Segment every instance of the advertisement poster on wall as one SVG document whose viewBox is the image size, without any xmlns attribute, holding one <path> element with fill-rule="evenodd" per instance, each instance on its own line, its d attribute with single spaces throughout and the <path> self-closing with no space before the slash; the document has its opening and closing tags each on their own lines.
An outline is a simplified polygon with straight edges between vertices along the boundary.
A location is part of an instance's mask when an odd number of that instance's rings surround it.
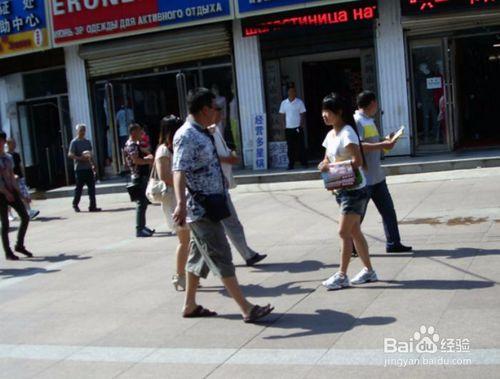
<svg viewBox="0 0 500 379">
<path fill-rule="evenodd" d="M 55 45 L 65 45 L 112 38 L 154 30 L 160 30 L 196 24 L 220 21 L 232 18 L 232 0 L 71 0 L 51 0 L 51 15 L 53 31 L 53 41 Z"/>
<path fill-rule="evenodd" d="M 0 59 L 10 56 L 28 53 L 38 50 L 48 49 L 49 45 L 49 37 L 47 28 L 45 4 L 45 0 L 0 0 Z"/>
</svg>

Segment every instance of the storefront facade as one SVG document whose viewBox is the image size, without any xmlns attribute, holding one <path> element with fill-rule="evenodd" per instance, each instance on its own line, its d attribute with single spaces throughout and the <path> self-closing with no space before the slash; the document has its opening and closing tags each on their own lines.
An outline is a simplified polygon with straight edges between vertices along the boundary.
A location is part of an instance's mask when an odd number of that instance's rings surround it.
<svg viewBox="0 0 500 379">
<path fill-rule="evenodd" d="M 3 1 L 0 16 L 0 104 L 1 126 L 8 136 L 15 139 L 26 168 L 26 178 L 29 185 L 44 188 L 66 185 L 70 182 L 73 175 L 71 166 L 66 158 L 68 145 L 72 135 L 69 113 L 68 90 L 66 76 L 64 51 L 60 49 L 49 50 L 50 42 L 48 16 L 45 1 L 31 2 Z"/>
<path fill-rule="evenodd" d="M 135 121 L 146 127 L 154 148 L 161 118 L 168 114 L 184 115 L 186 111 L 185 96 L 189 89 L 204 86 L 214 90 L 225 111 L 223 123 L 226 139 L 243 157 L 243 165 L 258 170 L 287 166 L 285 132 L 279 128 L 278 106 L 286 96 L 286 85 L 294 84 L 308 108 L 306 142 L 311 162 L 322 156 L 321 142 L 328 131 L 321 120 L 321 98 L 334 90 L 353 100 L 361 89 L 371 89 L 378 94 L 381 109 L 378 125 L 382 136 L 405 126 L 407 131 L 390 155 L 413 155 L 500 144 L 493 117 L 500 98 L 494 92 L 500 70 L 500 3 L 491 1 L 355 0 L 287 0 L 258 2 L 251 0 L 161 0 L 101 2 L 51 0 L 35 3 L 46 11 L 11 6 L 9 14 L 0 15 L 0 31 L 3 35 L 0 58 L 0 112 L 2 129 L 17 137 L 33 186 L 50 187 L 71 183 L 72 164 L 66 158 L 68 144 L 74 133 L 73 126 L 79 122 L 89 125 L 88 137 L 93 142 L 101 178 L 123 172 L 122 150 L 128 123 Z M 45 119 L 53 129 L 45 143 L 37 131 Z M 18 17 L 23 19 L 25 31 L 19 25 Z"/>
<path fill-rule="evenodd" d="M 500 3 L 488 1 L 450 1 L 440 2 L 418 1 L 402 1 L 402 23 L 406 39 L 414 142 L 413 146 L 415 153 L 426 153 L 434 151 L 450 151 L 465 148 L 499 146 L 500 142 L 500 131 L 496 117 L 496 111 L 500 106 L 500 101 L 496 89 L 500 80 Z"/>
<path fill-rule="evenodd" d="M 94 142 L 100 174 L 105 177 L 115 175 L 125 170 L 122 152 L 128 133 L 128 125 L 133 122 L 143 125 L 151 140 L 151 148 L 155 149 L 158 138 L 160 119 L 170 114 L 186 116 L 185 98 L 187 91 L 198 86 L 207 86 L 215 91 L 224 110 L 223 124 L 227 140 L 237 149 L 241 148 L 233 72 L 231 21 L 233 17 L 232 4 L 229 0 L 221 1 L 192 0 L 187 2 L 183 1 L 152 0 L 141 3 L 125 2 L 88 9 L 72 9 L 68 4 L 52 9 L 55 45 L 78 45 L 77 54 L 84 64 L 86 77 L 86 98 L 90 99 L 89 110 L 92 119 Z M 69 14 L 82 16 L 68 19 Z"/>
<path fill-rule="evenodd" d="M 286 98 L 287 86 L 295 85 L 299 97 L 303 99 L 307 109 L 305 138 L 309 159 L 318 161 L 323 153 L 322 144 L 324 137 L 328 131 L 321 118 L 321 101 L 325 95 L 334 91 L 341 93 L 354 103 L 356 95 L 364 88 L 377 91 L 373 23 L 377 16 L 376 1 L 358 1 L 332 6 L 313 7 L 302 10 L 290 11 L 245 18 L 242 23 L 244 37 L 258 36 L 263 69 L 264 88 L 266 101 L 267 127 L 269 158 L 269 167 L 274 168 L 287 166 L 286 147 L 284 132 L 280 126 L 278 113 L 281 101 Z"/>
</svg>

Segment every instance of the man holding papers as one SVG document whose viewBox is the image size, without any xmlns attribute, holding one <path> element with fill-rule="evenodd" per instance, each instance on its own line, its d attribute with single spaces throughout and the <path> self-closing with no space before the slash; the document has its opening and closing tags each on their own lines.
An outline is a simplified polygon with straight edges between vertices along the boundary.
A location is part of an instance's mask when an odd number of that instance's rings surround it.
<svg viewBox="0 0 500 379">
<path fill-rule="evenodd" d="M 403 132 L 404 126 L 397 132 L 382 140 L 375 124 L 374 118 L 378 111 L 378 104 L 375 93 L 369 91 L 363 91 L 357 98 L 358 109 L 355 113 L 354 117 L 366 158 L 366 168 L 362 168 L 367 181 L 367 186 L 369 197 L 374 203 L 378 211 L 382 217 L 386 239 L 386 251 L 391 253 L 402 252 L 409 252 L 413 248 L 402 245 L 399 231 L 397 217 L 392 198 L 387 185 L 384 171 L 381 165 L 381 151 L 385 150 L 388 151 L 392 149 Z"/>
</svg>

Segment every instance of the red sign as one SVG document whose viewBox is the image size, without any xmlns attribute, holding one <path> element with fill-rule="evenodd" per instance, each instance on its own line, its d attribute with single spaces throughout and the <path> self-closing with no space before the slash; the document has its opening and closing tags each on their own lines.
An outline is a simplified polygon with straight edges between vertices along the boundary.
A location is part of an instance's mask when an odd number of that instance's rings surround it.
<svg viewBox="0 0 500 379">
<path fill-rule="evenodd" d="M 232 14 L 229 0 L 52 0 L 51 10 L 52 14 L 53 34 L 54 43 L 59 45 L 86 41 L 90 40 L 107 38 L 137 31 L 171 27 L 180 24 L 184 25 L 206 19 L 216 20 L 230 18 Z"/>
<path fill-rule="evenodd" d="M 437 13 L 447 11 L 474 10 L 475 9 L 486 9 L 496 7 L 500 2 L 496 0 L 402 0 L 402 9 L 403 15 L 413 15 L 423 13 Z"/>
<path fill-rule="evenodd" d="M 364 6 L 341 8 L 337 8 L 322 12 L 316 12 L 308 14 L 286 16 L 280 15 L 277 17 L 272 17 L 268 20 L 255 23 L 249 23 L 243 22 L 243 36 L 248 37 L 265 34 L 287 27 L 308 27 L 331 26 L 353 22 L 370 21 L 377 17 L 377 5 Z"/>
</svg>

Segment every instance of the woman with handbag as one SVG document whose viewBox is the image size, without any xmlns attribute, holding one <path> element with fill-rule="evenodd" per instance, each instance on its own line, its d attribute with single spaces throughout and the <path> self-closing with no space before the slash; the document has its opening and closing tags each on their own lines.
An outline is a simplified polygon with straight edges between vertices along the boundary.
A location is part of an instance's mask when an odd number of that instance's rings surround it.
<svg viewBox="0 0 500 379">
<path fill-rule="evenodd" d="M 322 105 L 322 114 L 325 124 L 333 128 L 327 135 L 323 144 L 326 150 L 325 157 L 318 167 L 323 174 L 327 189 L 333 190 L 341 212 L 339 223 L 339 234 L 341 241 L 341 262 L 339 271 L 323 282 L 324 286 L 332 290 L 348 287 L 352 284 L 360 284 L 377 281 L 377 276 L 371 265 L 367 242 L 361 230 L 361 221 L 368 199 L 368 195 L 365 188 L 366 181 L 360 169 L 364 163 L 364 156 L 353 118 L 353 113 L 349 107 L 348 102 L 338 94 L 333 93 L 324 98 Z M 347 275 L 347 271 L 353 249 L 353 242 L 365 267 L 350 282 Z M 329 180 L 324 176 L 329 176 L 335 179 Z"/>
<path fill-rule="evenodd" d="M 176 232 L 179 242 L 176 252 L 176 274 L 173 275 L 172 282 L 176 290 L 185 290 L 186 284 L 185 268 L 189 253 L 190 233 L 189 229 L 187 225 L 181 226 L 177 225 L 173 220 L 172 216 L 177 205 L 173 188 L 172 160 L 173 154 L 173 138 L 176 132 L 183 124 L 182 120 L 175 116 L 171 115 L 161 119 L 159 143 L 155 155 L 155 168 L 159 178 L 166 186 L 166 190 L 161 199 L 161 206 L 166 218 L 167 223 L 171 230 Z"/>
</svg>

